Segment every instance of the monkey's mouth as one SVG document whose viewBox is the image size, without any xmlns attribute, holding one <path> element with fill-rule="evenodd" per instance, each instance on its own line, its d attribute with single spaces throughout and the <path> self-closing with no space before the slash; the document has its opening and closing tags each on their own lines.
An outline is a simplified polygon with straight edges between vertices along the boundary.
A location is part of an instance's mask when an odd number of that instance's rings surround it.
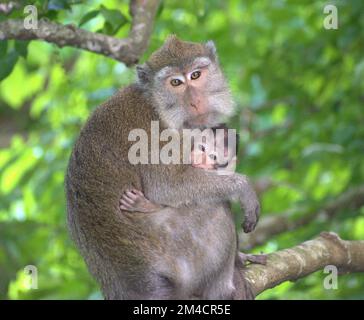
<svg viewBox="0 0 364 320">
<path fill-rule="evenodd" d="M 189 119 L 185 121 L 184 125 L 187 127 L 193 128 L 194 127 L 200 127 L 204 126 L 209 123 L 210 115 L 209 113 L 204 113 L 206 114 L 202 114 Z"/>
<path fill-rule="evenodd" d="M 217 169 L 226 168 L 229 164 L 228 160 L 227 162 L 219 164 L 219 163 L 215 165 L 215 169 Z"/>
</svg>

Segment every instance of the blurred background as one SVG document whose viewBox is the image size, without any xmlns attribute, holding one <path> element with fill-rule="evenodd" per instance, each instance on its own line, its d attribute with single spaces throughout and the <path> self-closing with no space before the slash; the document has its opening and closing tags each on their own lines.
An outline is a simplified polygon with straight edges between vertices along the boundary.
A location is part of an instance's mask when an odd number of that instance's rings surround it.
<svg viewBox="0 0 364 320">
<path fill-rule="evenodd" d="M 215 40 L 219 57 L 237 103 L 237 112 L 229 124 L 241 134 L 238 171 L 247 174 L 259 187 L 264 217 L 290 213 L 294 219 L 312 214 L 347 191 L 364 183 L 364 2 L 360 0 L 314 1 L 283 0 L 263 1 L 252 0 L 204 1 L 187 1 L 167 0 L 159 9 L 149 47 L 141 61 L 162 44 L 167 35 L 174 33 L 185 40 L 196 41 Z M 103 56 L 71 48 L 60 49 L 47 43 L 34 41 L 30 42 L 0 41 L 0 299 L 102 299 L 97 285 L 88 273 L 66 230 L 66 215 L 64 189 L 64 176 L 71 149 L 83 125 L 94 108 L 110 97 L 117 89 L 135 80 L 135 70 Z M 63 24 L 72 23 L 91 31 L 101 31 L 121 38 L 127 36 L 130 25 L 129 1 L 81 1 L 59 0 L 55 1 L 34 1 L 41 15 Z M 269 252 L 294 246 L 315 237 L 323 230 L 337 232 L 343 239 L 354 240 L 364 239 L 364 207 L 352 208 L 349 203 L 328 219 L 319 215 L 296 228 L 276 235 L 251 250 Z M 257 299 L 364 299 L 364 274 L 350 274 L 339 277 L 338 290 L 325 290 L 322 285 L 325 274 L 319 271 L 295 282 L 286 282 L 260 295 Z M 338 12 L 338 29 L 325 29 L 323 23 L 326 16 L 322 8 L 328 3 L 336 5 Z M 24 269 L 29 264 L 38 268 L 38 290 L 29 290 Z M 0 20 L 24 16 L 21 9 L 6 16 L 0 14 Z"/>
</svg>

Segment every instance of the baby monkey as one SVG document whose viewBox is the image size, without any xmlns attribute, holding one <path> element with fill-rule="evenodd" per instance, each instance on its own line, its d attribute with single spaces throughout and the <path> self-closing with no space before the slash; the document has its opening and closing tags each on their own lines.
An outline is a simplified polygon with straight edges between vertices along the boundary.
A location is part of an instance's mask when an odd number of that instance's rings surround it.
<svg viewBox="0 0 364 320">
<path fill-rule="evenodd" d="M 192 166 L 198 168 L 206 170 L 221 170 L 221 174 L 227 174 L 235 172 L 236 162 L 236 153 L 238 149 L 239 139 L 239 135 L 235 133 L 235 150 L 229 150 L 229 130 L 225 124 L 221 124 L 211 129 L 213 134 L 211 135 L 206 135 L 204 139 L 197 144 L 193 139 L 191 146 L 191 150 L 190 157 Z M 120 209 L 123 210 L 132 212 L 133 211 L 148 213 L 159 211 L 165 207 L 163 206 L 152 202 L 147 199 L 142 192 L 136 189 L 132 189 L 126 191 L 122 196 L 120 200 Z"/>
<path fill-rule="evenodd" d="M 191 165 L 194 167 L 206 170 L 221 170 L 222 174 L 227 174 L 235 172 L 236 162 L 236 155 L 239 143 L 239 135 L 235 134 L 235 151 L 229 150 L 229 134 L 227 126 L 224 124 L 220 124 L 219 126 L 211 128 L 214 135 L 207 135 L 206 140 L 199 143 L 193 142 L 191 146 L 191 152 L 190 156 L 191 160 Z M 165 206 L 153 202 L 146 198 L 140 190 L 132 189 L 125 192 L 120 199 L 120 209 L 125 211 L 149 213 L 161 211 Z M 266 264 L 266 255 L 262 254 L 258 255 L 250 254 L 245 254 L 241 252 L 238 252 L 238 261 L 235 263 L 244 265 L 247 262 L 262 264 Z M 223 135 L 217 133 L 218 129 L 223 130 Z"/>
</svg>

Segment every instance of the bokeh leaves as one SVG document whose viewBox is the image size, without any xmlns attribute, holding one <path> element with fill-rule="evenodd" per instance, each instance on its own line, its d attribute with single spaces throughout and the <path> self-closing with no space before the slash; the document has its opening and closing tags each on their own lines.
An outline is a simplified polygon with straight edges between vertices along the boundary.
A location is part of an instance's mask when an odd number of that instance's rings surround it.
<svg viewBox="0 0 364 320">
<path fill-rule="evenodd" d="M 318 210 L 327 200 L 337 197 L 341 192 L 364 182 L 364 77 L 364 3 L 359 0 L 337 3 L 339 15 L 339 30 L 324 30 L 323 25 L 325 1 L 200 1 L 165 1 L 159 13 L 146 57 L 162 43 L 168 34 L 175 33 L 183 39 L 194 41 L 215 40 L 220 60 L 237 102 L 237 113 L 229 125 L 240 130 L 241 138 L 238 170 L 256 179 L 269 177 L 274 185 L 262 195 L 263 215 L 276 214 L 289 210 L 302 214 L 304 208 Z M 89 275 L 82 260 L 73 246 L 66 230 L 66 214 L 63 184 L 69 154 L 80 129 L 93 109 L 119 88 L 133 81 L 133 69 L 104 57 L 70 48 L 59 49 L 49 44 L 38 42 L 25 43 L 1 40 L 0 46 L 0 126 L 0 269 L 0 297 L 16 299 L 27 298 L 99 298 L 98 288 Z M 129 22 L 128 1 L 109 1 L 36 1 L 41 16 L 62 23 L 73 23 L 94 32 L 98 31 L 122 37 L 127 34 Z M 275 237 L 255 250 L 268 252 L 292 246 L 314 237 L 323 230 L 337 231 L 344 239 L 364 239 L 364 210 L 357 211 L 347 208 L 331 220 L 319 219 L 308 225 Z M 339 279 L 339 290 L 327 291 L 322 288 L 324 273 L 318 272 L 294 283 L 285 283 L 264 293 L 260 298 L 302 299 L 363 298 L 364 276 L 352 274 Z M 24 290 L 23 267 L 34 263 L 39 269 L 40 291 Z M 19 10 L 6 18 L 21 17 L 23 11 Z"/>
</svg>

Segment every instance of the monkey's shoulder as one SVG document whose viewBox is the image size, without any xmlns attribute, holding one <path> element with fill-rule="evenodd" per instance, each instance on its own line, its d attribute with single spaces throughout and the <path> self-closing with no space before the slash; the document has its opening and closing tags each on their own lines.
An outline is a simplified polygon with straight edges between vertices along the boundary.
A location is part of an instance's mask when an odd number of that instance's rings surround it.
<svg viewBox="0 0 364 320">
<path fill-rule="evenodd" d="M 133 84 L 118 91 L 106 101 L 96 108 L 87 121 L 81 132 L 81 136 L 85 136 L 95 141 L 103 137 L 112 141 L 113 139 L 129 133 L 133 128 L 144 128 L 149 126 L 154 113 L 150 100 L 143 91 L 137 84 Z"/>
<path fill-rule="evenodd" d="M 114 125 L 117 127 L 121 125 L 125 127 L 129 127 L 130 129 L 142 127 L 145 121 L 149 123 L 153 115 L 153 109 L 150 98 L 142 88 L 136 84 L 133 84 L 121 89 L 117 92 L 107 101 L 98 108 L 96 112 L 96 116 L 103 116 L 117 123 Z"/>
</svg>

